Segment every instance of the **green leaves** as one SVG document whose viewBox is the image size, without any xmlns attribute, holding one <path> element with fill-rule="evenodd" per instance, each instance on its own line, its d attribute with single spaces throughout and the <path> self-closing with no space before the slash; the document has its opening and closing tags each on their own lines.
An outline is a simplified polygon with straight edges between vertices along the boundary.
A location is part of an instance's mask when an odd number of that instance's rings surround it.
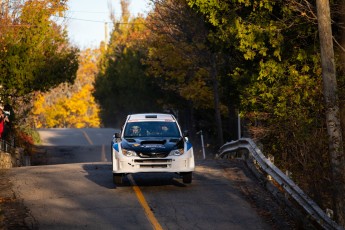
<svg viewBox="0 0 345 230">
<path fill-rule="evenodd" d="M 222 52 L 226 52 L 226 49 L 231 50 L 227 72 L 230 77 L 228 81 L 233 80 L 240 95 L 241 114 L 245 117 L 251 137 L 257 139 L 265 145 L 265 149 L 275 156 L 280 167 L 295 171 L 295 175 L 302 174 L 306 168 L 312 172 L 316 169 L 321 177 L 324 169 L 317 166 L 327 158 L 323 153 L 327 147 L 324 118 L 321 75 L 317 36 L 317 25 L 305 19 L 297 9 L 303 5 L 293 5 L 294 1 L 248 0 L 216 1 L 194 0 L 188 0 L 189 5 L 205 16 L 205 20 L 212 25 L 212 42 L 217 41 L 223 44 Z M 321 150 L 319 154 L 314 152 L 316 145 Z M 229 91 L 236 90 L 230 87 Z"/>
<path fill-rule="evenodd" d="M 56 13 L 64 11 L 64 7 L 54 1 L 27 1 L 22 5 L 20 11 L 18 8 L 18 13 L 11 15 L 11 20 L 6 20 L 6 24 L 2 24 L 4 29 L 0 35 L 0 41 L 2 49 L 0 51 L 0 72 L 3 77 L 0 80 L 0 84 L 3 87 L 0 93 L 3 100 L 7 100 L 10 96 L 13 98 L 24 96 L 36 91 L 45 91 L 65 81 L 72 82 L 75 78 L 78 66 L 77 59 L 77 54 L 78 50 L 69 46 L 66 34 L 63 30 L 50 20 L 50 17 Z M 10 17 L 10 15 L 5 15 L 5 16 Z"/>
</svg>

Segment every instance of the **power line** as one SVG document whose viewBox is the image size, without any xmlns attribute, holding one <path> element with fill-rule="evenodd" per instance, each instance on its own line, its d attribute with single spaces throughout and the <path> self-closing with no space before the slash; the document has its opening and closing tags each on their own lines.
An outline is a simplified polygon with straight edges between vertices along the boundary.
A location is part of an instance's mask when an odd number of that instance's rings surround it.
<svg viewBox="0 0 345 230">
<path fill-rule="evenodd" d="M 98 14 L 105 14 L 110 12 L 106 12 L 102 11 L 104 12 L 100 12 L 86 11 L 69 11 L 71 10 L 67 11 L 67 12 L 74 13 L 83 13 Z"/>
<path fill-rule="evenodd" d="M 98 12 L 96 11 L 80 11 L 72 10 L 74 11 L 69 10 L 66 12 L 71 13 L 79 13 L 94 14 L 107 14 L 111 12 L 106 11 L 108 12 L 102 11 L 103 12 L 99 11 Z M 123 15 L 123 13 L 115 13 L 115 15 Z M 124 14 L 127 15 L 131 15 L 131 13 L 126 13 L 128 14 Z"/>
<path fill-rule="evenodd" d="M 68 17 L 55 16 L 55 15 L 52 17 L 58 18 L 62 18 L 72 20 L 85 21 L 89 22 L 102 23 L 110 23 L 119 25 L 122 24 L 146 24 L 143 22 L 120 22 L 104 21 L 94 20 L 84 19 Z M 28 24 L 10 24 L 6 25 L 0 25 L 0 27 L 36 27 L 36 25 Z"/>
<path fill-rule="evenodd" d="M 65 17 L 57 16 L 53 16 L 57 18 L 62 18 L 72 20 L 85 21 L 90 22 L 101 23 L 105 23 L 122 24 L 144 24 L 146 23 L 134 22 L 120 22 L 106 21 L 94 20 L 86 19 L 76 18 L 64 16 Z"/>
<path fill-rule="evenodd" d="M 71 20 L 84 21 L 90 22 L 101 23 L 114 23 L 110 21 L 104 21 L 96 20 L 86 19 L 76 18 L 64 16 L 64 17 L 59 16 L 55 16 L 53 17 L 67 19 Z"/>
<path fill-rule="evenodd" d="M 10 24 L 6 25 L 0 25 L 0 27 L 38 27 L 36 25 L 26 24 Z"/>
</svg>

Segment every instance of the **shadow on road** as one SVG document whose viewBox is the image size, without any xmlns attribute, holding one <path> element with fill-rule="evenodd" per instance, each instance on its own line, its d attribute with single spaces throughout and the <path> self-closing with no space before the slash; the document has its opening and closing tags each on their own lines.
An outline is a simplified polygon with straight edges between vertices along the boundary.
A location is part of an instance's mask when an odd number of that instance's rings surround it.
<svg viewBox="0 0 345 230">
<path fill-rule="evenodd" d="M 83 168 L 87 173 L 86 178 L 95 183 L 101 186 L 109 189 L 113 189 L 119 187 L 133 186 L 132 185 L 126 175 L 123 179 L 123 184 L 120 186 L 114 185 L 112 177 L 112 169 L 110 163 L 93 163 L 91 164 L 84 164 Z M 172 185 L 178 187 L 186 187 L 186 185 L 181 182 L 182 178 L 178 174 L 172 173 L 135 173 L 137 174 L 132 174 L 137 186 L 145 187 L 143 186 L 163 186 Z"/>
<path fill-rule="evenodd" d="M 91 164 L 85 164 L 84 163 L 83 168 L 87 173 L 87 175 L 85 175 L 86 178 L 95 183 L 103 187 L 110 189 L 114 189 L 115 187 L 113 183 L 112 178 L 111 164 L 107 163 L 93 163 Z"/>
<path fill-rule="evenodd" d="M 180 181 L 182 180 L 180 176 L 180 175 L 173 173 L 139 173 L 133 175 L 133 178 L 138 186 L 143 186 L 141 187 L 148 186 L 162 186 L 171 185 L 179 187 L 185 187 L 187 186 Z"/>
</svg>

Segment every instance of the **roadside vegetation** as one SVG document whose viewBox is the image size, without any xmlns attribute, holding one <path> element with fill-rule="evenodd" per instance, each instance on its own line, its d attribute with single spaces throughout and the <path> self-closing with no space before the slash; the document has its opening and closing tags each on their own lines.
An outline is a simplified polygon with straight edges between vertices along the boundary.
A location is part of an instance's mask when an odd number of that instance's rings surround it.
<svg viewBox="0 0 345 230">
<path fill-rule="evenodd" d="M 67 83 L 62 83 L 58 86 L 53 88 L 47 92 L 40 92 L 35 95 L 35 99 L 33 103 L 32 117 L 36 128 L 85 128 L 100 127 L 99 107 L 92 95 L 94 88 L 93 84 L 97 70 L 97 59 L 101 51 L 97 50 L 88 49 L 79 53 L 79 60 L 78 58 L 79 67 L 73 84 Z"/>
<path fill-rule="evenodd" d="M 46 1 L 1 1 L 0 15 L 0 102 L 2 107 L 11 113 L 6 135 L 6 139 L 12 143 L 27 143 L 31 144 L 38 141 L 35 137 L 35 126 L 30 115 L 32 111 L 32 102 L 38 92 L 46 92 L 50 89 L 64 82 L 73 83 L 76 77 L 76 72 L 78 68 L 78 49 L 70 45 L 66 35 L 66 31 L 51 19 L 52 15 L 62 14 L 66 10 L 66 6 L 63 2 L 44 0 Z M 17 136 L 14 142 L 13 136 Z"/>
<path fill-rule="evenodd" d="M 13 112 L 13 126 L 18 127 L 46 128 L 53 127 L 120 127 L 127 114 L 145 112 L 169 112 L 177 116 L 184 129 L 188 129 L 194 143 L 200 143 L 200 137 L 197 133 L 202 129 L 208 152 L 215 152 L 225 142 L 237 139 L 237 115 L 241 116 L 243 136 L 250 137 L 263 146 L 263 152 L 274 156 L 275 163 L 281 170 L 292 172 L 292 179 L 304 189 L 323 209 L 330 208 L 336 211 L 337 219 L 345 226 L 345 214 L 339 210 L 345 210 L 341 200 L 345 201 L 343 190 L 345 183 L 345 169 L 341 135 L 332 139 L 339 140 L 340 146 L 335 149 L 328 132 L 330 107 L 327 103 L 323 65 L 321 57 L 316 1 L 282 0 L 278 1 L 262 0 L 207 1 L 201 0 L 152 0 L 153 10 L 146 15 L 129 15 L 129 0 L 121 0 L 122 16 L 117 18 L 110 12 L 110 17 L 114 25 L 109 44 L 101 43 L 98 49 L 79 51 L 68 43 L 65 29 L 54 22 L 51 16 L 62 14 L 67 10 L 65 2 L 47 1 L 31 1 L 15 4 L 1 14 L 0 23 L 0 95 L 2 103 L 11 105 Z M 335 71 L 338 87 L 332 92 L 339 98 L 340 112 L 335 118 L 345 127 L 345 88 L 345 5 L 343 0 L 330 1 L 333 34 Z M 341 156 L 335 158 L 334 152 Z"/>
</svg>

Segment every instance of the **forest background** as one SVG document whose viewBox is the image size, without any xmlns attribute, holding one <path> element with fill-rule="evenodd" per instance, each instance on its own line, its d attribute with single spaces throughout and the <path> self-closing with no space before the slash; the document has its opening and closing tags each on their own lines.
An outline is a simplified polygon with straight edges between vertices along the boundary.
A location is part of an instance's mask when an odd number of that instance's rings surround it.
<svg viewBox="0 0 345 230">
<path fill-rule="evenodd" d="M 52 20 L 52 15 L 63 15 L 67 8 L 66 1 L 47 0 L 33 1 L 1 1 L 0 38 L 0 98 L 6 109 L 11 110 L 11 135 L 19 139 L 21 143 L 34 143 L 36 128 L 62 128 L 109 127 L 120 128 L 127 114 L 145 112 L 169 112 L 177 116 L 183 128 L 190 130 L 190 137 L 197 147 L 200 141 L 199 130 L 203 131 L 209 153 L 216 153 L 217 149 L 226 142 L 237 139 L 237 115 L 241 114 L 242 126 L 242 135 L 252 138 L 261 145 L 265 153 L 274 156 L 275 163 L 280 169 L 292 172 L 292 179 L 324 209 L 330 208 L 335 210 L 334 187 L 326 123 L 326 109 L 324 103 L 316 1 L 280 0 L 276 1 L 262 0 L 205 1 L 201 0 L 151 0 L 155 8 L 145 16 L 131 16 L 128 9 L 129 0 L 121 0 L 122 16 L 118 20 L 110 9 L 109 16 L 115 25 L 108 43 L 101 43 L 98 49 L 79 50 L 68 42 L 66 29 Z M 341 123 L 345 126 L 345 54 L 345 5 L 343 0 L 330 1 L 340 112 Z"/>
</svg>

